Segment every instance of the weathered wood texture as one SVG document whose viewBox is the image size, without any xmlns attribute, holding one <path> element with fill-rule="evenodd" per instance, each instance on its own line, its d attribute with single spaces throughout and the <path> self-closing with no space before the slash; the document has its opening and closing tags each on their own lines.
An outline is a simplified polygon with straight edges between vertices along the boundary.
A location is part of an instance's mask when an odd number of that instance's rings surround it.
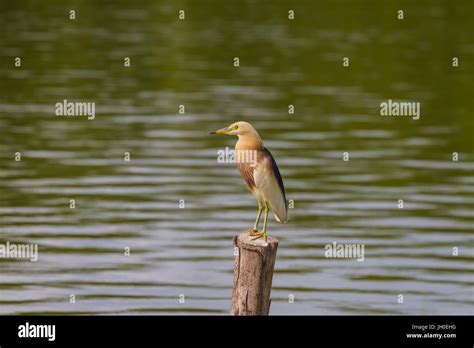
<svg viewBox="0 0 474 348">
<path fill-rule="evenodd" d="M 239 250 L 235 257 L 231 314 L 244 316 L 261 315 L 268 315 L 271 301 L 270 295 L 271 291 L 273 273 L 279 240 L 271 237 L 267 237 L 267 241 L 260 239 L 253 241 L 251 236 L 247 232 L 234 237 L 234 243 Z"/>
</svg>

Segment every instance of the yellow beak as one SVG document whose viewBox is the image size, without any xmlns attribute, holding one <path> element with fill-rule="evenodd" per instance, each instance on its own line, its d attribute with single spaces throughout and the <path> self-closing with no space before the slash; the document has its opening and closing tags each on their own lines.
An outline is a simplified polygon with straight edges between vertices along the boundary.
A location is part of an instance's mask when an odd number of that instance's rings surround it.
<svg viewBox="0 0 474 348">
<path fill-rule="evenodd" d="M 210 131 L 209 134 L 227 134 L 232 130 L 228 127 L 224 127 L 226 128 L 219 129 L 214 131 Z"/>
</svg>

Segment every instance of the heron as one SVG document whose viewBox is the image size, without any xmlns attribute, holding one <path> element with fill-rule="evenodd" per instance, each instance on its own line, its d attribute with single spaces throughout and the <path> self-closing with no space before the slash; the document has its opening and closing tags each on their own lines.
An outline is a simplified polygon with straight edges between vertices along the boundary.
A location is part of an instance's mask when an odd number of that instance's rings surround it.
<svg viewBox="0 0 474 348">
<path fill-rule="evenodd" d="M 266 241 L 267 233 L 267 223 L 269 211 L 271 210 L 276 220 L 281 223 L 286 223 L 288 219 L 288 208 L 283 180 L 275 160 L 269 150 L 264 146 L 261 138 L 253 126 L 249 122 L 240 121 L 232 124 L 224 128 L 209 132 L 209 134 L 220 134 L 237 136 L 238 140 L 235 146 L 235 153 L 237 161 L 237 167 L 245 183 L 247 188 L 254 196 L 258 203 L 258 213 L 253 228 L 246 231 L 254 240 L 262 238 Z M 259 232 L 258 228 L 263 210 L 264 214 L 263 230 Z M 254 161 L 248 160 L 254 157 Z"/>
</svg>

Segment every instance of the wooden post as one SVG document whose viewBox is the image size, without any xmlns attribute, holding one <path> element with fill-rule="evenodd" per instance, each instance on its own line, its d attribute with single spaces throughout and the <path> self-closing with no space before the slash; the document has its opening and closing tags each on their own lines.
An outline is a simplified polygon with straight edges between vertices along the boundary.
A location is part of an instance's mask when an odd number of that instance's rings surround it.
<svg viewBox="0 0 474 348">
<path fill-rule="evenodd" d="M 267 236 L 267 242 L 262 239 L 255 240 L 247 233 L 243 233 L 238 236 L 234 236 L 234 243 L 239 250 L 235 257 L 232 301 L 231 314 L 244 316 L 259 315 L 268 315 L 269 313 L 271 299 L 270 297 L 273 273 L 279 240 Z"/>
</svg>

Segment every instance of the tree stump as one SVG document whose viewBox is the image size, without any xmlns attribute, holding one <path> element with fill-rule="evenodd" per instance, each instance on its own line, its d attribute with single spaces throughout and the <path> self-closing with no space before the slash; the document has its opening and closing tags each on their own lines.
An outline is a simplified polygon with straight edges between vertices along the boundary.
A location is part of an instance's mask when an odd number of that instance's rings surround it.
<svg viewBox="0 0 474 348">
<path fill-rule="evenodd" d="M 238 253 L 236 253 L 234 266 L 233 289 L 231 313 L 233 315 L 249 316 L 256 315 L 268 315 L 270 307 L 271 297 L 270 299 L 273 273 L 279 240 L 267 236 L 267 241 L 261 239 L 255 240 L 247 233 L 243 233 L 238 236 L 234 236 L 234 243 L 238 249 Z"/>
</svg>

